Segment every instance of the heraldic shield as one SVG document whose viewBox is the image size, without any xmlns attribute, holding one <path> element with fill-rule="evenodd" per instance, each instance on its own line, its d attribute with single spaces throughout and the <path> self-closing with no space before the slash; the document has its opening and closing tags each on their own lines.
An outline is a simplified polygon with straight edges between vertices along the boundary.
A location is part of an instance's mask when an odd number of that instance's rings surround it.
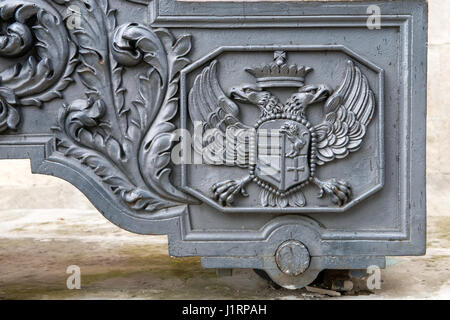
<svg viewBox="0 0 450 320">
<path fill-rule="evenodd" d="M 270 184 L 282 193 L 297 185 L 308 180 L 310 176 L 310 172 L 308 154 L 311 135 L 309 130 L 301 123 L 293 120 L 279 119 L 263 122 L 259 127 L 257 131 L 257 157 L 255 175 L 260 179 Z"/>
</svg>

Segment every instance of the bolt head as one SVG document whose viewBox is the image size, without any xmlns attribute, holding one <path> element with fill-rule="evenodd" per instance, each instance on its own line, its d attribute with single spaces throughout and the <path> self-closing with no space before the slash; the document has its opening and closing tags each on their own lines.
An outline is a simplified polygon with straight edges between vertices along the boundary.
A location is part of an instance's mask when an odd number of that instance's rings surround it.
<svg viewBox="0 0 450 320">
<path fill-rule="evenodd" d="M 277 250 L 275 256 L 277 265 L 281 272 L 287 275 L 292 276 L 297 276 L 303 273 L 308 269 L 310 262 L 310 255 L 308 250 L 305 245 L 301 242 L 296 240 L 288 240 L 280 245 Z"/>
</svg>

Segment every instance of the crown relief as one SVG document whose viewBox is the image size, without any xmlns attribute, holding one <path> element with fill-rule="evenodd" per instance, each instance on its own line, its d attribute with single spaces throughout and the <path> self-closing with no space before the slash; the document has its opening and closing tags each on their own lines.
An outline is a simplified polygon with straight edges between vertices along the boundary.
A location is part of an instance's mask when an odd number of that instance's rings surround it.
<svg viewBox="0 0 450 320">
<path fill-rule="evenodd" d="M 274 61 L 268 64 L 256 67 L 246 68 L 245 71 L 255 77 L 259 87 L 263 88 L 288 87 L 303 87 L 305 82 L 305 77 L 314 69 L 306 66 L 300 66 L 296 64 L 288 65 L 287 60 L 287 53 L 284 51 L 274 51 Z"/>
</svg>

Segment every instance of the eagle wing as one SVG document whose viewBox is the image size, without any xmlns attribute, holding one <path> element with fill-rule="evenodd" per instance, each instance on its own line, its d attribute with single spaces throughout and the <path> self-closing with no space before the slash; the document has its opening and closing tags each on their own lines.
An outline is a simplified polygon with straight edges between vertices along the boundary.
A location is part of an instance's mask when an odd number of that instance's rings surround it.
<svg viewBox="0 0 450 320">
<path fill-rule="evenodd" d="M 375 100 L 374 95 L 370 88 L 366 77 L 362 74 L 360 69 L 351 61 L 348 61 L 345 78 L 343 82 L 333 95 L 330 96 L 325 105 L 325 121 L 315 127 L 317 138 L 317 164 L 322 165 L 335 159 L 341 159 L 346 157 L 349 153 L 359 150 L 369 124 L 373 117 L 375 106 Z"/>
<path fill-rule="evenodd" d="M 210 129 L 206 136 L 199 136 L 195 135 L 194 146 L 194 150 L 203 155 L 204 160 L 209 164 L 247 167 L 250 163 L 250 147 L 254 141 L 254 128 L 248 126 L 239 121 L 239 109 L 238 105 L 228 98 L 220 86 L 217 77 L 217 61 L 213 61 L 209 66 L 205 67 L 195 80 L 189 95 L 189 110 L 190 118 L 193 123 L 197 122 L 201 122 L 204 130 Z"/>
</svg>

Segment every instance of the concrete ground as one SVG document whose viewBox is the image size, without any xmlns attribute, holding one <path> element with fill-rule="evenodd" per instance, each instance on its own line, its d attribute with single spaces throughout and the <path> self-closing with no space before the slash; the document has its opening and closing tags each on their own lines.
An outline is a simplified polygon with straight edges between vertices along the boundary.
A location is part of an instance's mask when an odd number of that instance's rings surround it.
<svg viewBox="0 0 450 320">
<path fill-rule="evenodd" d="M 201 267 L 199 258 L 172 258 L 167 255 L 167 237 L 134 235 L 115 227 L 95 211 L 47 210 L 30 210 L 0 211 L 0 299 L 314 299 L 330 297 L 308 292 L 304 289 L 295 291 L 273 288 L 250 270 L 235 270 L 233 277 L 217 277 L 214 270 L 206 270 Z M 388 258 L 388 268 L 382 271 L 382 288 L 373 293 L 365 292 L 358 295 L 346 295 L 333 299 L 450 299 L 450 217 L 430 217 L 428 225 L 428 251 L 425 257 L 400 257 Z M 67 277 L 66 270 L 69 265 L 78 265 L 81 270 L 81 290 L 68 290 L 66 286 Z"/>
</svg>

